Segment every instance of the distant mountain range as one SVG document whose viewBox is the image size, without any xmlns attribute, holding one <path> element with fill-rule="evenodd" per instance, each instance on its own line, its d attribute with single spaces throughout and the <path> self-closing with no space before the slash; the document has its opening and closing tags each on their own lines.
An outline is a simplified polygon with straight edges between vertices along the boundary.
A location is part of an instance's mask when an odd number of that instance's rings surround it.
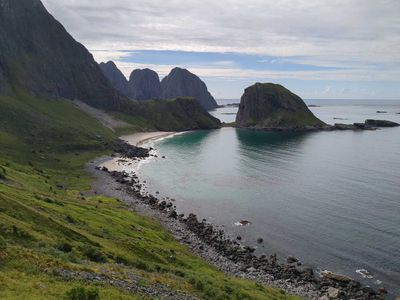
<svg viewBox="0 0 400 300">
<path fill-rule="evenodd" d="M 163 99 L 170 99 L 178 97 L 192 97 L 202 105 L 207 111 L 219 107 L 213 96 L 209 92 L 206 85 L 199 77 L 185 69 L 179 68 L 172 69 L 169 75 L 164 78 L 161 82 L 158 75 L 155 71 L 148 69 L 137 69 L 132 72 L 128 81 L 122 73 L 117 67 L 114 62 L 110 61 L 106 63 L 100 63 L 100 67 L 105 75 L 110 81 L 113 86 L 123 94 L 131 99 L 140 100 Z"/>
</svg>

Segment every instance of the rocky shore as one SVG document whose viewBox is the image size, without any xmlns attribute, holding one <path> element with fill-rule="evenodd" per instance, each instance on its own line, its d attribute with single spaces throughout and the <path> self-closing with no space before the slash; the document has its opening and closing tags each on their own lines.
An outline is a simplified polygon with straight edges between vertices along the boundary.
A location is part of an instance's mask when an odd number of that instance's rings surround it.
<svg viewBox="0 0 400 300">
<path fill-rule="evenodd" d="M 195 214 L 184 215 L 178 213 L 172 199 L 160 199 L 155 196 L 143 192 L 144 183 L 140 182 L 136 174 L 109 170 L 105 167 L 98 167 L 104 162 L 111 158 L 103 157 L 89 164 L 88 169 L 95 174 L 97 179 L 93 187 L 96 192 L 112 197 L 116 197 L 128 204 L 138 213 L 157 218 L 163 226 L 172 232 L 176 239 L 188 245 L 191 250 L 221 270 L 232 275 L 251 279 L 260 283 L 280 288 L 289 293 L 298 295 L 308 299 L 328 300 L 333 299 L 385 299 L 386 290 L 375 291 L 346 276 L 325 271 L 321 274 L 316 274 L 312 268 L 304 265 L 296 257 L 289 257 L 284 261 L 279 261 L 276 254 L 256 256 L 254 248 L 241 244 L 239 240 L 230 237 L 218 227 L 203 220 L 199 220 Z M 120 157 L 133 158 L 133 152 L 140 155 L 135 159 L 144 159 L 144 148 L 140 148 L 125 143 L 118 148 Z M 145 149 L 148 155 L 152 155 L 150 149 Z"/>
</svg>

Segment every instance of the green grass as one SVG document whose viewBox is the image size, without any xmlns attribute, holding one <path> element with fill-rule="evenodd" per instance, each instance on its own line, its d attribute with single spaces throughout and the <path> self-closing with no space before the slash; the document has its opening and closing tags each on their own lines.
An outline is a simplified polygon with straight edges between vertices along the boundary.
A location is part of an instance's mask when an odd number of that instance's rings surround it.
<svg viewBox="0 0 400 300">
<path fill-rule="evenodd" d="M 76 108 L 69 101 L 37 99 L 23 94 L 16 97 L 0 97 L 0 299 L 66 299 L 68 292 L 75 288 L 85 287 L 98 290 L 100 299 L 146 299 L 145 295 L 130 293 L 107 283 L 92 284 L 77 277 L 68 282 L 59 275 L 61 270 L 72 272 L 92 272 L 98 274 L 106 274 L 116 280 L 129 280 L 130 273 L 140 277 L 140 284 L 147 285 L 158 283 L 195 295 L 202 299 L 297 299 L 278 290 L 265 287 L 250 281 L 227 276 L 191 253 L 187 247 L 179 243 L 154 220 L 138 215 L 116 199 L 107 198 L 89 192 L 92 179 L 84 170 L 85 163 L 97 156 L 110 152 L 108 145 L 115 136 L 98 122 Z"/>
<path fill-rule="evenodd" d="M 145 131 L 157 130 L 168 131 L 180 131 L 198 129 L 207 129 L 218 128 L 220 124 L 219 120 L 216 119 L 207 112 L 205 112 L 198 102 L 191 98 L 185 97 L 169 100 L 134 101 L 136 108 L 136 113 L 128 115 L 116 112 L 113 114 L 118 118 L 123 120 L 132 126 L 116 131 L 120 134 L 126 133 L 128 130 Z"/>
<path fill-rule="evenodd" d="M 250 123 L 256 124 L 257 127 L 266 127 L 264 128 L 273 127 L 291 127 L 289 126 L 297 127 L 318 126 L 323 127 L 325 124 L 313 115 L 313 114 L 306 111 L 288 112 L 283 110 L 274 113 L 262 120 L 254 121 Z"/>
</svg>

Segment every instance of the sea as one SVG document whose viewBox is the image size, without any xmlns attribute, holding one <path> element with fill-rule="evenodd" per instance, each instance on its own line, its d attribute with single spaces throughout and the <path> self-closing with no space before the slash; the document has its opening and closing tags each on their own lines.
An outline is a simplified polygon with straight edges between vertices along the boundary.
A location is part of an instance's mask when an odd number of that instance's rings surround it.
<svg viewBox="0 0 400 300">
<path fill-rule="evenodd" d="M 295 256 L 318 272 L 325 270 L 347 275 L 374 288 L 385 287 L 389 292 L 389 300 L 400 295 L 400 128 L 385 128 L 374 131 L 342 131 L 301 133 L 263 132 L 228 127 L 216 130 L 188 132 L 150 142 L 165 159 L 151 159 L 140 165 L 139 177 L 147 182 L 147 190 L 152 193 L 159 192 L 161 196 L 173 198 L 178 211 L 184 213 L 194 212 L 199 217 L 222 227 L 233 238 L 240 236 L 244 244 L 256 247 L 258 255 L 277 253 L 282 261 L 288 256 Z M 400 100 L 306 100 L 313 113 L 328 124 L 362 122 L 368 119 L 382 119 L 400 122 Z M 238 107 L 234 105 L 218 108 L 210 113 L 227 123 L 234 122 Z M 239 103 L 239 100 L 219 100 L 220 105 Z M 252 222 L 247 226 L 241 226 L 241 219 Z M 263 244 L 256 243 L 259 238 L 263 238 Z"/>
</svg>

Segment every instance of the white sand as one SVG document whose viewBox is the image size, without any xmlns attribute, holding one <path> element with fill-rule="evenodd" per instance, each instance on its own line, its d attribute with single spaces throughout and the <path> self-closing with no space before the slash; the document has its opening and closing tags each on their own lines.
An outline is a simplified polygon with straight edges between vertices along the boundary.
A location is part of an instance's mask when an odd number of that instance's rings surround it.
<svg viewBox="0 0 400 300">
<path fill-rule="evenodd" d="M 118 172 L 124 171 L 128 173 L 136 172 L 139 170 L 140 164 L 145 160 L 141 159 L 134 159 L 115 157 L 101 164 L 100 167 L 106 167 L 110 171 L 120 171 Z M 162 132 L 147 132 L 135 133 L 130 135 L 122 136 L 119 138 L 134 146 L 139 146 L 151 141 L 166 137 L 172 135 L 176 134 L 176 132 Z"/>
<path fill-rule="evenodd" d="M 122 136 L 119 138 L 134 146 L 138 146 L 147 142 L 150 140 L 153 140 L 172 135 L 176 133 L 177 132 L 165 132 L 160 131 L 156 132 L 145 132 L 135 133 L 130 135 Z"/>
</svg>

